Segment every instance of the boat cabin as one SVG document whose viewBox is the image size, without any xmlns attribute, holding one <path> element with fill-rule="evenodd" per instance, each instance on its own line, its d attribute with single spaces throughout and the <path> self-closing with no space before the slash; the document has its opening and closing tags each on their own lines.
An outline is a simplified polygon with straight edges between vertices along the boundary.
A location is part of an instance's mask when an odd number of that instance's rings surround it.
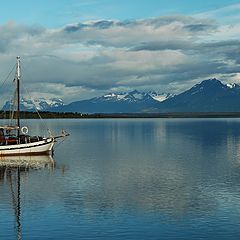
<svg viewBox="0 0 240 240">
<path fill-rule="evenodd" d="M 0 126 L 0 145 L 10 145 L 17 144 L 18 140 L 17 142 L 17 137 L 16 133 L 17 129 L 16 127 L 4 126 Z"/>
<path fill-rule="evenodd" d="M 5 127 L 0 126 L 0 146 L 11 145 L 20 144 L 31 143 L 41 141 L 43 140 L 43 137 L 35 136 L 30 136 L 26 134 L 19 134 L 19 138 L 18 135 L 18 127 L 4 126 Z"/>
</svg>

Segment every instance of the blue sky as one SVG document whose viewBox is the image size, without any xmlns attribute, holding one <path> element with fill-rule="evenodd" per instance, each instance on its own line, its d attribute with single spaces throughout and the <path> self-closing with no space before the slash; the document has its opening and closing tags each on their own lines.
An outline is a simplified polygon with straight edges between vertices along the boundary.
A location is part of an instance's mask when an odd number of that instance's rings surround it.
<svg viewBox="0 0 240 240">
<path fill-rule="evenodd" d="M 195 0 L 118 0 L 43 0 L 39 1 L 27 0 L 23 0 L 19 1 L 15 0 L 9 0 L 1 3 L 1 23 L 14 20 L 19 23 L 30 24 L 38 24 L 50 27 L 59 27 L 71 23 L 81 21 L 101 19 L 115 19 L 122 20 L 155 17 L 162 15 L 176 15 L 180 14 L 189 15 L 210 11 L 230 5 L 239 3 L 239 0 L 203 0 L 199 1 Z"/>
<path fill-rule="evenodd" d="M 16 1 L 10 0 L 1 2 L 0 14 L 0 84 L 15 61 L 16 55 L 20 55 L 22 60 L 23 79 L 33 97 L 58 97 L 68 102 L 84 99 L 115 91 L 129 91 L 134 89 L 146 91 L 151 90 L 162 92 L 178 93 L 203 80 L 215 77 L 226 83 L 231 82 L 240 83 L 240 2 L 233 0 L 204 0 L 200 1 L 186 0 L 121 0 L 44 0 L 38 1 L 28 0 Z M 8 87 L 0 91 L 3 101 L 9 98 Z"/>
</svg>

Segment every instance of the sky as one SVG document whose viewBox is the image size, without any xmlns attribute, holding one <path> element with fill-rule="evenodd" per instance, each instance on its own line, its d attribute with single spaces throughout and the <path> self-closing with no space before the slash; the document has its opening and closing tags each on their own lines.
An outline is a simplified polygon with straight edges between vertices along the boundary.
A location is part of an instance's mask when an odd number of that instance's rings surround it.
<svg viewBox="0 0 240 240">
<path fill-rule="evenodd" d="M 21 56 L 22 80 L 24 84 L 33 98 L 43 97 L 48 98 L 55 97 L 63 99 L 65 103 L 89 98 L 111 92 L 129 91 L 135 89 L 142 91 L 154 90 L 158 92 L 180 93 L 197 83 L 203 80 L 216 77 L 226 83 L 234 82 L 240 84 L 240 2 L 232 0 L 203 0 L 199 1 L 187 0 L 92 0 L 43 0 L 39 1 L 27 0 L 18 1 L 14 0 L 2 1 L 0 11 L 0 93 L 2 97 L 0 101 L 4 102 L 11 94 L 9 86 L 2 84 L 15 63 L 15 59 L 17 55 Z"/>
</svg>

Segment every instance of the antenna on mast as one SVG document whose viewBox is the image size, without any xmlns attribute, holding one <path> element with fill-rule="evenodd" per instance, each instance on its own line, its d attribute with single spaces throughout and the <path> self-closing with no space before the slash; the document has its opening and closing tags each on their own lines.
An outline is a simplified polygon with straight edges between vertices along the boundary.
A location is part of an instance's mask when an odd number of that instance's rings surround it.
<svg viewBox="0 0 240 240">
<path fill-rule="evenodd" d="M 16 72 L 17 88 L 17 118 L 18 134 L 18 138 L 20 134 L 20 79 L 21 75 L 20 68 L 20 56 L 17 56 L 16 59 L 17 59 Z"/>
<path fill-rule="evenodd" d="M 18 56 L 16 57 L 17 61 L 17 78 L 20 79 L 20 74 L 21 76 L 20 69 L 20 56 Z"/>
</svg>

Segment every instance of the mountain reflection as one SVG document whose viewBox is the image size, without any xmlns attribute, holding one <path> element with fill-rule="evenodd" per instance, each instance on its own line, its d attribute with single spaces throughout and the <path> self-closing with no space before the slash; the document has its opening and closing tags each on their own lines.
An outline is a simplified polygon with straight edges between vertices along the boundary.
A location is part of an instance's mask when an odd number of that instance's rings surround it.
<svg viewBox="0 0 240 240">
<path fill-rule="evenodd" d="M 74 146 L 81 153 L 81 157 L 72 156 L 73 167 L 69 171 L 71 182 L 62 197 L 65 205 L 72 212 L 79 214 L 83 211 L 90 213 L 96 211 L 120 211 L 126 209 L 147 213 L 165 213 L 175 216 L 184 216 L 188 214 L 199 215 L 210 214 L 217 209 L 223 185 L 226 191 L 232 192 L 232 186 L 239 184 L 240 172 L 235 171 L 239 166 L 239 161 L 236 156 L 239 151 L 240 141 L 240 133 L 239 122 L 231 122 L 219 120 L 181 120 L 177 119 L 167 120 L 153 120 L 105 122 L 97 122 L 95 128 L 91 129 L 87 122 L 83 127 L 83 131 L 95 133 L 86 135 L 81 144 Z M 227 180 L 233 172 L 236 176 L 230 179 L 238 182 L 227 185 Z"/>
<path fill-rule="evenodd" d="M 210 147 L 214 145 L 220 145 L 221 147 L 226 143 L 229 138 L 234 139 L 240 139 L 240 133 L 239 122 L 233 120 L 229 121 L 225 119 L 197 119 L 193 120 L 176 121 L 172 120 L 173 121 L 167 121 L 165 127 L 168 136 L 170 137 L 174 135 L 175 138 L 182 139 L 187 139 L 196 142 L 206 148 Z"/>
</svg>

